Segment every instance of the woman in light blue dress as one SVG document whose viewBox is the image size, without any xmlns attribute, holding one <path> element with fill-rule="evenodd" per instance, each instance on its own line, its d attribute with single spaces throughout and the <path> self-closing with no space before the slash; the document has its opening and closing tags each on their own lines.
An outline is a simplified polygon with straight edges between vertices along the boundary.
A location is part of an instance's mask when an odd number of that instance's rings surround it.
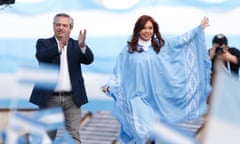
<svg viewBox="0 0 240 144">
<path fill-rule="evenodd" d="M 156 21 L 151 16 L 143 15 L 136 21 L 132 36 L 117 58 L 116 64 L 107 84 L 103 86 L 103 92 L 113 97 L 115 103 L 113 111 L 113 114 L 121 124 L 120 138 L 123 143 L 143 143 L 152 126 L 156 121 L 161 120 L 172 122 L 178 122 L 197 119 L 207 112 L 207 106 L 206 101 L 209 94 L 210 88 L 209 82 L 210 78 L 210 69 L 211 65 L 205 43 L 205 35 L 204 30 L 208 25 L 208 17 L 203 18 L 200 25 L 193 29 L 179 36 L 172 39 L 166 40 L 163 39 L 159 31 L 159 27 Z"/>
</svg>

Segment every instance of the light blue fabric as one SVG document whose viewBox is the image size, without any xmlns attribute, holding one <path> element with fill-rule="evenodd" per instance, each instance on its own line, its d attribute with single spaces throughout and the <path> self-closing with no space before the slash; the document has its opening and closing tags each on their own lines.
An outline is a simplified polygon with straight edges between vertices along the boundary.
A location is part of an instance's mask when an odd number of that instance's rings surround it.
<svg viewBox="0 0 240 144">
<path fill-rule="evenodd" d="M 125 143 L 144 143 L 144 140 L 148 133 L 151 126 L 156 119 L 163 119 L 170 122 L 176 122 L 197 119 L 205 113 L 207 109 L 206 101 L 210 90 L 209 79 L 210 81 L 210 69 L 211 63 L 209 59 L 205 41 L 205 35 L 203 27 L 199 26 L 175 38 L 167 40 L 165 44 L 161 49 L 159 54 L 156 54 L 152 47 L 141 53 L 128 53 L 128 49 L 127 46 L 122 50 L 118 58 L 112 74 L 107 84 L 110 88 L 109 94 L 115 99 L 115 105 L 112 113 L 119 121 L 121 125 L 120 139 Z"/>
<path fill-rule="evenodd" d="M 30 115 L 26 115 L 18 112 L 14 112 L 11 118 L 13 119 L 9 125 L 8 127 L 8 131 L 4 132 L 5 137 L 3 137 L 6 144 L 23 144 L 29 143 L 30 144 L 42 144 L 47 142 L 45 141 L 50 141 L 49 137 L 47 135 L 47 131 L 52 130 L 60 129 L 64 130 L 62 135 L 57 137 L 52 143 L 53 144 L 65 144 L 63 143 L 73 144 L 74 142 L 73 138 L 71 136 L 66 129 L 64 123 L 64 117 L 63 112 L 61 107 L 53 107 L 55 108 L 50 108 L 42 110 L 37 111 L 33 113 Z M 29 134 L 29 138 L 28 140 L 25 134 Z M 13 140 L 17 140 L 15 141 L 17 142 L 13 143 Z"/>
</svg>

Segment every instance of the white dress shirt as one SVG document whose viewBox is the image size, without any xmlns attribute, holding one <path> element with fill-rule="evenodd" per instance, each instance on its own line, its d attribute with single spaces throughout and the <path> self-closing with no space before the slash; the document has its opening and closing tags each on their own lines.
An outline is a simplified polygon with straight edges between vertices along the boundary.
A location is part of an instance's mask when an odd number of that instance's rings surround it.
<svg viewBox="0 0 240 144">
<path fill-rule="evenodd" d="M 67 44 L 63 47 L 65 48 L 60 48 L 60 45 L 58 40 L 56 39 L 58 44 L 58 48 L 61 53 L 60 58 L 60 68 L 59 75 L 57 83 L 55 90 L 56 91 L 71 91 L 72 89 L 70 79 L 68 66 L 67 53 Z"/>
</svg>

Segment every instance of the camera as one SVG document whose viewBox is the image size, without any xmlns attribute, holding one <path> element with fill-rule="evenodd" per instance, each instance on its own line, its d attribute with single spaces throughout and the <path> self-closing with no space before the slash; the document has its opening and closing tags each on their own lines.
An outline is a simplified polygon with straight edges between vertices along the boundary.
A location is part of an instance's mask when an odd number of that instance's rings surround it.
<svg viewBox="0 0 240 144">
<path fill-rule="evenodd" d="M 216 47 L 215 52 L 215 54 L 223 54 L 224 52 L 223 47 Z"/>
</svg>

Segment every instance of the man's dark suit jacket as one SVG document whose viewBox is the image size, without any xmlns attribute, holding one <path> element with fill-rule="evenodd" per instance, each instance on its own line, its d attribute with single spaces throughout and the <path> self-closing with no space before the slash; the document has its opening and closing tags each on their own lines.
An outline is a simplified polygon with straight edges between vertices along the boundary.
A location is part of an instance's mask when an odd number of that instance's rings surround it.
<svg viewBox="0 0 240 144">
<path fill-rule="evenodd" d="M 93 62 L 94 58 L 93 54 L 89 47 L 87 45 L 85 54 L 83 54 L 78 44 L 78 41 L 74 40 L 70 38 L 68 42 L 67 51 L 68 66 L 69 70 L 71 85 L 72 86 L 73 98 L 77 106 L 81 107 L 82 105 L 87 103 L 88 101 L 85 88 L 83 76 L 82 75 L 81 64 L 90 64 Z M 55 38 L 51 37 L 52 38 L 44 39 L 40 39 L 37 41 L 36 48 L 36 57 L 39 63 L 52 64 L 57 65 L 59 68 L 60 64 L 60 57 L 61 53 L 59 52 L 57 42 Z M 32 91 L 31 97 L 30 98 L 30 102 L 39 106 L 40 107 L 44 106 L 48 100 L 52 95 L 54 89 L 50 90 L 40 88 L 35 85 Z"/>
</svg>

